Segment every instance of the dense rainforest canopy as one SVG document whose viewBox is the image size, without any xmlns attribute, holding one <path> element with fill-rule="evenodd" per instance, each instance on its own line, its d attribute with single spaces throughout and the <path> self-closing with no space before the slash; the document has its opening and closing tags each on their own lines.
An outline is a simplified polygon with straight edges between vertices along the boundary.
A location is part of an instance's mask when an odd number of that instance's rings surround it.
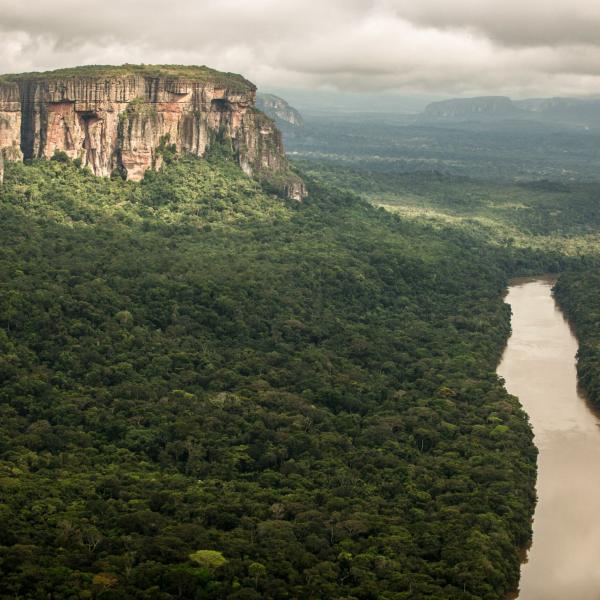
<svg viewBox="0 0 600 600">
<path fill-rule="evenodd" d="M 495 368 L 509 332 L 509 309 L 501 300 L 508 275 L 560 268 L 569 262 L 559 252 L 517 249 L 469 229 L 404 219 L 320 181 L 310 180 L 310 198 L 304 204 L 286 203 L 244 176 L 217 147 L 206 160 L 169 157 L 161 173 L 148 172 L 142 184 L 96 178 L 59 154 L 54 161 L 9 165 L 0 195 L 0 378 L 0 577 L 2 598 L 121 599 L 219 598 L 500 599 L 517 586 L 520 548 L 529 540 L 536 453 L 526 416 L 495 375 Z"/>
<path fill-rule="evenodd" d="M 62 160 L 9 166 L 1 192 L 0 401 L 0 575 L 5 598 L 337 598 L 500 598 L 518 582 L 518 548 L 529 540 L 536 453 L 525 415 L 493 373 L 509 330 L 508 311 L 500 298 L 507 273 L 545 259 L 480 244 L 465 232 L 406 222 L 347 193 L 313 184 L 309 202 L 294 206 L 266 193 L 221 156 L 207 160 L 180 159 L 138 184 L 99 179 Z"/>
</svg>

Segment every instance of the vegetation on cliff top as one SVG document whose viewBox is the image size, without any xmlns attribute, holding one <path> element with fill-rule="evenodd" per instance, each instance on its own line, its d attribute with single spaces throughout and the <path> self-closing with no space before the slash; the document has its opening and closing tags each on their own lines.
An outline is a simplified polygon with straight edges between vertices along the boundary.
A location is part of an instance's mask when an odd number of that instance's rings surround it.
<svg viewBox="0 0 600 600">
<path fill-rule="evenodd" d="M 256 89 L 254 85 L 239 74 L 218 71 L 205 66 L 171 65 L 147 65 L 125 64 L 120 66 L 104 65 L 91 65 L 60 69 L 51 71 L 1 75 L 0 82 L 37 81 L 71 79 L 109 79 L 132 76 L 157 78 L 180 79 L 205 83 L 212 83 L 235 90 L 244 91 L 252 91 Z"/>
<path fill-rule="evenodd" d="M 511 250 L 481 244 L 466 232 L 406 222 L 347 193 L 313 184 L 307 204 L 284 204 L 216 155 L 208 160 L 177 159 L 139 184 L 96 178 L 68 163 L 7 164 L 6 183 L 0 190 L 0 379 L 0 577 L 5 598 L 282 598 L 286 597 L 497 600 L 517 584 L 520 547 L 528 540 L 534 497 L 535 453 L 526 417 L 493 372 L 509 331 L 508 311 L 501 301 L 505 279 L 524 259 Z"/>
</svg>

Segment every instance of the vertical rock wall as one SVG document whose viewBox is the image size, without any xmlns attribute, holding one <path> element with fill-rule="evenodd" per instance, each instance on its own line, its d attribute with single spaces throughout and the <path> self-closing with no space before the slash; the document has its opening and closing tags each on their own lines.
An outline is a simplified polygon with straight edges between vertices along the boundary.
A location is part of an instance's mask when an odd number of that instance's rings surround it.
<svg viewBox="0 0 600 600">
<path fill-rule="evenodd" d="M 284 152 L 280 134 L 273 122 L 254 107 L 256 94 L 255 87 L 237 75 L 231 86 L 217 78 L 213 81 L 205 77 L 200 81 L 193 77 L 143 74 L 137 73 L 75 76 L 71 74 L 58 75 L 54 73 L 0 78 L 0 154 L 6 161 L 33 158 L 51 158 L 56 151 L 64 152 L 72 159 L 79 159 L 97 175 L 108 176 L 116 169 L 124 173 L 129 180 L 141 180 L 146 170 L 159 168 L 161 163 L 160 151 L 165 145 L 174 146 L 178 152 L 203 156 L 211 145 L 220 140 L 231 144 L 241 168 L 250 176 L 268 181 L 290 198 L 301 200 L 305 194 L 303 182 L 290 171 Z"/>
</svg>

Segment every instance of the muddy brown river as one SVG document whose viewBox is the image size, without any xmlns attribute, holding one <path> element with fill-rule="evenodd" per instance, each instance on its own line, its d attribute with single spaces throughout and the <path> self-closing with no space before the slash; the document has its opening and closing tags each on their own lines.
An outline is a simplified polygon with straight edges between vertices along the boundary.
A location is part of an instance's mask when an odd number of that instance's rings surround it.
<svg viewBox="0 0 600 600">
<path fill-rule="evenodd" d="M 539 451 L 537 488 L 538 500 L 533 523 L 533 542 L 521 569 L 519 600 L 600 600 L 600 420 L 578 392 L 575 361 L 577 342 L 551 294 L 552 281 L 544 279 L 514 282 L 505 301 L 512 306 L 512 333 L 498 371 L 510 393 L 518 396 L 531 421 Z"/>
</svg>

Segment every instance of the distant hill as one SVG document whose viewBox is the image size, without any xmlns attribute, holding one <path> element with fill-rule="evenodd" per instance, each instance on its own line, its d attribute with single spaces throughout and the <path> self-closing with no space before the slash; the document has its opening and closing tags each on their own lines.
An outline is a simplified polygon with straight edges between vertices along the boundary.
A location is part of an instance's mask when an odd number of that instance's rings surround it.
<svg viewBox="0 0 600 600">
<path fill-rule="evenodd" d="M 259 109 L 276 122 L 278 126 L 284 125 L 296 127 L 301 127 L 305 124 L 299 111 L 292 107 L 287 101 L 280 97 L 272 94 L 258 93 L 256 100 L 256 105 Z"/>
<path fill-rule="evenodd" d="M 453 99 L 444 101 L 434 102 L 428 105 L 423 113 L 426 118 L 437 119 L 462 119 L 498 117 L 513 117 L 524 111 L 516 107 L 510 98 L 501 96 L 490 96 L 488 97 L 479 97 L 463 99 Z"/>
<path fill-rule="evenodd" d="M 600 99 L 555 98 L 539 98 L 520 100 L 512 100 L 508 97 L 502 96 L 490 96 L 459 99 L 453 99 L 431 103 L 425 108 L 420 120 L 442 122 L 512 120 L 519 119 L 546 123 L 585 126 L 600 126 Z"/>
<path fill-rule="evenodd" d="M 585 99 L 553 97 L 555 98 L 535 99 L 531 99 L 513 102 L 516 106 L 530 113 L 534 113 L 546 119 L 561 120 L 583 124 L 600 122 L 600 99 Z"/>
</svg>

